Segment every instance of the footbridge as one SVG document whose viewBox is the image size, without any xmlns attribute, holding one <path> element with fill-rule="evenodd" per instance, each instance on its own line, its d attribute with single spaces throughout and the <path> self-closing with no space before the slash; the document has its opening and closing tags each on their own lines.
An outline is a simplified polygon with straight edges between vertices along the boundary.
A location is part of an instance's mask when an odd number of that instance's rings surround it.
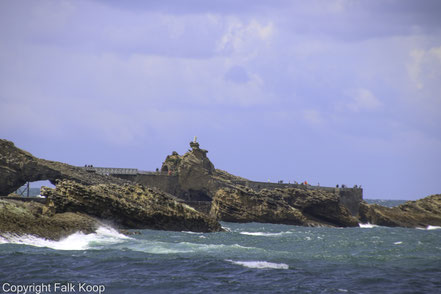
<svg viewBox="0 0 441 294">
<path fill-rule="evenodd" d="M 101 167 L 95 167 L 91 165 L 87 165 L 85 166 L 80 168 L 82 168 L 88 172 L 91 172 L 103 175 L 115 175 L 122 176 L 126 175 L 128 176 L 132 175 L 133 176 L 141 174 L 158 174 L 157 172 L 147 171 L 142 171 L 135 168 L 121 168 Z"/>
</svg>

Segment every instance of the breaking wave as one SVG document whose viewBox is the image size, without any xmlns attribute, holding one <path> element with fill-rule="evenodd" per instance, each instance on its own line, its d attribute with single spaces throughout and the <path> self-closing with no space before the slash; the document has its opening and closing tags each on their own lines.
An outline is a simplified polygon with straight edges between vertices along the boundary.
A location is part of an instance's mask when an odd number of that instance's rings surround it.
<svg viewBox="0 0 441 294">
<path fill-rule="evenodd" d="M 234 264 L 239 265 L 250 268 L 263 269 L 289 269 L 289 265 L 282 263 L 275 263 L 264 261 L 236 261 L 227 259 L 226 261 L 230 262 Z"/>
<path fill-rule="evenodd" d="M 258 236 L 271 237 L 275 237 L 284 235 L 288 234 L 292 234 L 292 232 L 288 232 L 290 231 L 286 232 L 273 233 L 263 232 L 241 232 L 239 233 L 243 235 Z"/>
<path fill-rule="evenodd" d="M 378 227 L 378 225 L 376 225 L 368 223 L 365 224 L 359 223 L 359 227 L 362 228 L 371 228 Z"/>
<path fill-rule="evenodd" d="M 416 229 L 423 230 L 434 230 L 441 229 L 441 226 L 435 226 L 429 225 L 425 228 L 421 227 L 417 227 Z"/>
<path fill-rule="evenodd" d="M 7 234 L 0 237 L 0 244 L 18 244 L 39 247 L 45 247 L 57 250 L 78 250 L 99 249 L 103 247 L 103 246 L 120 243 L 131 238 L 124 235 L 112 228 L 108 227 L 99 227 L 95 233 L 87 234 L 80 232 L 75 233 L 58 241 L 50 240 L 34 236 L 35 235 L 22 235 L 20 236 L 12 234 Z"/>
</svg>

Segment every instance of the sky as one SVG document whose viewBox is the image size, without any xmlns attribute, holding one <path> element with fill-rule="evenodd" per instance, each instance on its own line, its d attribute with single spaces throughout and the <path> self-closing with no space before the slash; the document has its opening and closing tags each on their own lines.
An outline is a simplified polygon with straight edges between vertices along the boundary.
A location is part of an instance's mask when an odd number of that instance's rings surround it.
<svg viewBox="0 0 441 294">
<path fill-rule="evenodd" d="M 413 200 L 441 192 L 441 1 L 376 0 L 364 1 L 213 0 L 137 1 L 98 0 L 80 1 L 24 1 L 2 0 L 0 4 L 0 136 L 39 157 L 81 166 L 92 164 L 96 166 L 137 168 L 141 170 L 156 170 L 173 150 L 183 155 L 188 149 L 190 140 L 196 135 L 215 167 L 252 180 L 319 183 L 323 186 L 362 185 L 365 198 Z"/>
</svg>

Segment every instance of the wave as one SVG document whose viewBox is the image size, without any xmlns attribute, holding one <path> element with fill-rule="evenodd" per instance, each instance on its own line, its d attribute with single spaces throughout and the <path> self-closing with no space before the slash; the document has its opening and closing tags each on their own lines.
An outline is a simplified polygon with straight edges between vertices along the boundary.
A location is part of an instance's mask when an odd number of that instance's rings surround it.
<svg viewBox="0 0 441 294">
<path fill-rule="evenodd" d="M 182 233 L 193 234 L 200 235 L 205 233 L 200 232 L 186 231 L 182 231 Z"/>
<path fill-rule="evenodd" d="M 368 223 L 365 224 L 359 223 L 359 227 L 362 228 L 373 228 L 378 227 L 380 226 Z"/>
<path fill-rule="evenodd" d="M 432 230 L 441 229 L 441 226 L 433 226 L 429 225 L 429 227 L 428 225 L 426 229 L 428 230 Z"/>
<path fill-rule="evenodd" d="M 418 227 L 415 229 L 424 230 L 434 230 L 441 229 L 441 226 L 436 226 L 428 225 L 426 228 Z"/>
<path fill-rule="evenodd" d="M 292 234 L 292 232 L 288 232 L 290 231 L 286 232 L 273 233 L 259 232 L 240 232 L 240 234 L 244 235 L 257 236 L 274 237 L 281 236 L 287 234 Z"/>
<path fill-rule="evenodd" d="M 0 244 L 18 244 L 39 247 L 45 247 L 57 250 L 85 250 L 97 248 L 100 248 L 105 245 L 116 244 L 132 238 L 128 237 L 109 227 L 99 227 L 95 233 L 87 234 L 80 232 L 75 233 L 58 241 L 49 240 L 31 235 L 22 235 L 20 236 L 12 234 L 7 234 L 1 237 L 0 238 Z"/>
<path fill-rule="evenodd" d="M 227 259 L 226 261 L 239 265 L 250 268 L 263 269 L 289 269 L 289 265 L 282 263 L 275 263 L 264 261 L 235 261 Z"/>
<path fill-rule="evenodd" d="M 166 254 L 189 253 L 215 253 L 229 251 L 259 250 L 259 248 L 242 246 L 238 244 L 227 245 L 223 244 L 202 244 L 187 242 L 172 243 L 166 242 L 157 241 L 141 240 L 137 240 L 135 244 L 131 244 L 125 247 L 129 250 L 143 252 L 153 254 Z"/>
</svg>

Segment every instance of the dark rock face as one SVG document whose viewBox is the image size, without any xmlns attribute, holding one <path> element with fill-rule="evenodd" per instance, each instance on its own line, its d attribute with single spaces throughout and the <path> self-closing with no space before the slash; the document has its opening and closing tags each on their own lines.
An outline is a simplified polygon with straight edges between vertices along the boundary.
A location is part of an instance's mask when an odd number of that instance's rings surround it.
<svg viewBox="0 0 441 294">
<path fill-rule="evenodd" d="M 103 183 L 111 183 L 122 184 L 126 182 L 115 177 L 105 176 L 87 172 L 80 168 L 63 163 L 36 158 L 29 153 L 16 147 L 12 142 L 6 140 L 0 139 L 0 195 L 7 195 L 15 191 L 28 181 L 30 182 L 44 180 L 49 180 L 54 185 L 58 179 L 64 179 L 73 180 L 79 183 L 89 185 Z"/>
<path fill-rule="evenodd" d="M 218 191 L 213 199 L 210 215 L 224 221 L 239 222 L 252 222 L 277 223 L 310 226 L 324 226 L 351 227 L 358 226 L 358 220 L 352 216 L 346 208 L 340 204 L 338 195 L 328 192 L 297 189 L 293 188 L 289 189 L 263 190 L 258 192 L 248 189 L 232 189 L 226 188 Z"/>
<path fill-rule="evenodd" d="M 112 184 L 105 184 L 86 186 L 70 181 L 62 181 L 57 184 L 55 189 L 46 188 L 42 189 L 42 195 L 47 196 L 49 202 L 53 207 L 54 212 L 58 213 L 71 212 L 81 212 L 100 219 L 110 221 L 120 227 L 134 229 L 154 229 L 184 231 L 211 232 L 223 230 L 218 222 L 204 214 L 197 211 L 159 190 L 155 189 L 146 188 L 140 185 L 125 185 L 121 186 Z"/>
<path fill-rule="evenodd" d="M 91 217 L 84 214 L 67 212 L 68 213 L 52 214 L 43 204 L 32 202 L 25 202 L 9 200 L 0 200 L 0 234 L 11 234 L 16 235 L 29 234 L 48 239 L 57 240 L 79 231 L 87 234 L 93 232 L 101 225 L 99 221 Z"/>
<path fill-rule="evenodd" d="M 426 227 L 429 225 L 441 226 L 441 194 L 437 194 L 415 201 L 409 201 L 399 206 L 390 208 L 374 204 L 373 206 L 363 202 L 360 207 L 360 221 L 364 223 L 369 223 L 382 226 L 397 227 L 408 227 L 412 228 L 419 227 Z"/>
</svg>

